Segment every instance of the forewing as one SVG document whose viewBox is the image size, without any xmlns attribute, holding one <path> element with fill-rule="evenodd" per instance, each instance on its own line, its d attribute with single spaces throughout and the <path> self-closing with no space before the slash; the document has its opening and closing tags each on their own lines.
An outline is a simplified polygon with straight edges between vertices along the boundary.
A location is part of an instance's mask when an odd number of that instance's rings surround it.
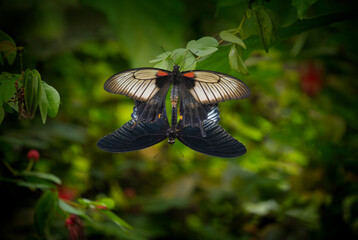
<svg viewBox="0 0 358 240">
<path fill-rule="evenodd" d="M 165 111 L 163 116 L 156 121 L 151 123 L 149 122 L 141 122 L 136 125 L 137 111 L 137 107 L 134 107 L 134 110 L 132 114 L 132 119 L 126 123 L 120 128 L 104 137 L 98 141 L 97 145 L 101 150 L 114 153 L 125 152 L 133 151 L 149 147 L 158 143 L 166 139 L 166 133 L 169 126 Z"/>
<path fill-rule="evenodd" d="M 219 125 L 213 121 L 209 120 L 205 120 L 203 123 L 203 128 L 206 133 L 206 137 L 202 137 L 200 133 L 200 128 L 196 127 L 192 127 L 188 126 L 181 129 L 177 137 L 182 143 L 196 151 L 209 155 L 213 156 L 226 158 L 237 157 L 242 155 L 246 153 L 246 147 L 241 143 L 235 139 L 228 133 Z M 178 127 L 183 126 L 179 122 Z"/>
<path fill-rule="evenodd" d="M 107 92 L 119 94 L 127 96 L 135 100 L 142 101 L 146 101 L 152 98 L 163 86 L 169 80 L 170 76 L 170 72 L 161 69 L 153 68 L 138 68 L 115 74 L 106 81 L 104 85 L 104 88 Z"/>
<path fill-rule="evenodd" d="M 204 71 L 199 70 L 193 71 L 182 72 L 182 80 L 190 93 L 194 97 L 196 101 L 202 104 L 213 104 L 227 100 L 242 99 L 249 97 L 251 93 L 249 87 L 245 83 L 240 80 L 229 75 L 217 72 L 209 71 Z"/>
</svg>

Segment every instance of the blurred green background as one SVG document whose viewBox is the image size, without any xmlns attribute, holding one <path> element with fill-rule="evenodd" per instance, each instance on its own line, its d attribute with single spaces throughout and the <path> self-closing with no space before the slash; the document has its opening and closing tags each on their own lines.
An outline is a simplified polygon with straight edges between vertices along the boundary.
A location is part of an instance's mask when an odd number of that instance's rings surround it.
<svg viewBox="0 0 358 240">
<path fill-rule="evenodd" d="M 245 100 L 220 103 L 221 124 L 229 133 L 247 147 L 248 152 L 240 158 L 224 159 L 203 155 L 186 147 L 178 141 L 171 147 L 166 141 L 146 149 L 130 153 L 114 154 L 101 151 L 95 146 L 98 139 L 120 127 L 129 120 L 134 105 L 132 100 L 126 97 L 105 92 L 102 85 L 113 74 L 130 68 L 152 66 L 149 61 L 161 53 L 185 46 L 188 41 L 206 36 L 218 36 L 219 31 L 238 27 L 244 13 L 242 1 L 200 1 L 160 0 L 112 1 L 68 0 L 56 1 L 34 0 L 14 0 L 0 2 L 0 29 L 12 37 L 18 46 L 24 46 L 23 63 L 25 68 L 35 68 L 41 73 L 42 79 L 57 89 L 62 99 L 58 115 L 43 125 L 39 114 L 32 120 L 18 120 L 16 114 L 7 114 L 0 128 L 0 157 L 17 169 L 25 169 L 27 164 L 26 154 L 29 149 L 37 149 L 42 156 L 33 169 L 58 175 L 64 183 L 59 187 L 60 197 L 76 201 L 77 197 L 93 199 L 110 198 L 116 203 L 113 211 L 130 224 L 135 229 L 128 234 L 115 227 L 113 223 L 97 216 L 92 223 L 84 221 L 87 239 L 273 239 L 358 239 L 358 163 L 357 159 L 358 47 L 357 20 L 335 21 L 331 24 L 295 35 L 278 42 L 266 53 L 261 49 L 248 49 L 246 63 L 251 75 L 241 76 L 230 70 L 223 46 L 214 57 L 198 64 L 198 68 L 216 70 L 239 77 L 251 88 L 252 96 Z M 1 239 L 36 239 L 27 237 L 36 236 L 33 226 L 33 211 L 41 191 L 18 187 L 14 184 L 1 182 Z M 290 1 L 271 0 L 263 2 L 279 19 L 281 27 L 289 26 L 298 20 L 297 10 Z M 320 0 L 308 10 L 306 17 L 313 17 L 336 12 L 357 9 L 356 1 L 338 1 Z M 66 239 L 68 234 L 63 219 L 58 215 L 53 221 L 48 239 Z M 17 60 L 13 66 L 3 65 L 1 71 L 19 73 L 20 64 Z M 1 176 L 10 176 L 7 169 L 1 164 Z M 245 26 L 248 30 L 253 21 L 247 21 Z M 227 61 L 213 67 L 215 61 Z"/>
</svg>

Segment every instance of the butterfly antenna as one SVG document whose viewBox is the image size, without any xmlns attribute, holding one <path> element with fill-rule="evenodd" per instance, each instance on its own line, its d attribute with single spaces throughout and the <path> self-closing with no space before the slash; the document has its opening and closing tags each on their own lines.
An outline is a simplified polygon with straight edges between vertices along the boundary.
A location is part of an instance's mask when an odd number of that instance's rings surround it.
<svg viewBox="0 0 358 240">
<path fill-rule="evenodd" d="M 190 68 L 197 60 L 195 57 L 194 60 L 187 68 L 187 69 L 191 69 Z M 196 54 L 198 51 L 193 54 L 196 55 Z"/>
<path fill-rule="evenodd" d="M 161 153 L 161 149 L 153 158 L 154 159 Z"/>
</svg>

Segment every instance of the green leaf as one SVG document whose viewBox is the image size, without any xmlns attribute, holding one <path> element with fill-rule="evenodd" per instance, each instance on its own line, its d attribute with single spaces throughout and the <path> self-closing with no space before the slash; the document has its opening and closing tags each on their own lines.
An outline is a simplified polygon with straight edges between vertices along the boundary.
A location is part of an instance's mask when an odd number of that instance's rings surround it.
<svg viewBox="0 0 358 240">
<path fill-rule="evenodd" d="M 297 13 L 300 19 L 304 19 L 303 18 L 305 14 L 312 4 L 316 3 L 319 0 L 292 0 L 292 5 L 297 8 Z"/>
<path fill-rule="evenodd" d="M 235 43 L 244 48 L 245 50 L 246 48 L 246 46 L 244 42 L 237 36 L 232 33 L 233 32 L 227 31 L 223 31 L 220 33 L 220 37 L 223 41 L 224 40 L 228 42 Z"/>
<path fill-rule="evenodd" d="M 174 50 L 171 56 L 171 58 L 174 64 L 181 65 L 182 65 L 186 55 L 187 51 L 187 49 L 183 48 L 179 48 Z"/>
<path fill-rule="evenodd" d="M 31 182 L 34 180 L 30 179 L 27 179 L 27 181 L 17 181 L 17 185 L 23 187 L 25 187 L 33 189 L 40 189 L 47 190 L 54 189 L 55 187 L 55 185 L 49 182 L 41 182 L 37 181 Z"/>
<path fill-rule="evenodd" d="M 197 40 L 192 40 L 188 42 L 186 48 L 192 52 L 194 54 L 201 57 L 209 55 L 217 51 L 218 49 L 217 50 L 218 43 L 216 39 L 211 37 L 204 37 Z"/>
<path fill-rule="evenodd" d="M 63 200 L 61 199 L 59 199 L 59 208 L 61 209 L 65 212 L 70 214 L 74 214 L 80 216 L 84 218 L 90 222 L 92 222 L 92 219 L 81 209 L 76 208 L 70 205 Z"/>
<path fill-rule="evenodd" d="M 264 8 L 256 8 L 258 9 L 254 9 L 254 22 L 256 26 L 257 32 L 261 41 L 262 45 L 266 52 L 268 52 L 271 43 L 272 37 L 273 27 L 272 22 L 270 16 L 266 11 Z"/>
<path fill-rule="evenodd" d="M 0 124 L 1 124 L 4 118 L 5 114 L 5 112 L 3 106 L 1 106 L 0 109 Z"/>
<path fill-rule="evenodd" d="M 101 212 L 109 218 L 118 226 L 122 229 L 124 230 L 128 229 L 132 229 L 132 227 L 122 219 L 112 212 L 108 210 L 100 210 L 100 212 Z"/>
<path fill-rule="evenodd" d="M 102 198 L 101 200 L 100 198 L 100 203 L 104 204 L 108 209 L 113 209 L 115 206 L 115 201 L 111 198 Z"/>
<path fill-rule="evenodd" d="M 25 100 L 25 104 L 27 112 L 30 113 L 31 108 L 33 103 L 34 89 L 33 85 L 34 85 L 33 81 L 34 78 L 33 73 L 30 69 L 26 69 L 26 70 L 24 73 L 24 86 L 25 90 L 24 92 Z"/>
<path fill-rule="evenodd" d="M 17 51 L 16 45 L 13 39 L 5 33 L 1 31 L 0 32 L 0 52 L 2 48 L 3 49 L 9 49 L 0 54 L 1 59 L 3 54 L 3 57 L 6 57 L 7 60 L 10 66 L 11 65 L 13 64 L 16 57 Z"/>
<path fill-rule="evenodd" d="M 47 123 L 46 122 L 47 116 L 49 105 L 49 104 L 46 93 L 45 88 L 43 85 L 43 81 L 41 84 L 42 84 L 41 92 L 41 96 L 40 100 L 39 105 L 40 112 L 43 124 Z"/>
<path fill-rule="evenodd" d="M 32 177 L 36 177 L 40 179 L 47 180 L 53 182 L 57 184 L 62 184 L 61 179 L 56 176 L 52 174 L 40 172 L 32 171 L 23 171 L 21 174 L 21 175 L 26 177 L 28 176 Z"/>
<path fill-rule="evenodd" d="M 15 95 L 16 91 L 15 83 L 17 79 L 18 79 L 22 76 L 19 74 L 11 74 L 3 72 L 0 75 L 0 103 L 9 101 Z"/>
<path fill-rule="evenodd" d="M 153 66 L 156 68 L 158 68 L 168 70 L 172 70 L 173 64 L 171 60 L 164 60 L 159 62 L 155 65 Z"/>
<path fill-rule="evenodd" d="M 56 207 L 57 207 L 58 197 L 56 193 L 50 191 L 46 191 L 41 197 L 38 201 L 35 208 L 35 213 L 34 217 L 35 227 L 37 232 L 40 236 L 44 236 L 45 234 L 45 230 L 52 218 L 54 214 Z"/>
<path fill-rule="evenodd" d="M 249 74 L 248 70 L 241 57 L 239 53 L 235 44 L 233 44 L 230 50 L 229 55 L 229 63 L 232 69 L 237 72 L 241 73 L 244 75 L 249 75 Z"/>
<path fill-rule="evenodd" d="M 150 60 L 149 63 L 153 63 L 162 61 L 168 58 L 172 55 L 172 52 L 168 52 L 170 51 L 163 53 L 159 55 L 154 59 Z"/>
<path fill-rule="evenodd" d="M 14 110 L 17 112 L 18 112 L 18 105 L 16 103 L 12 102 L 8 102 L 7 104 Z"/>
<path fill-rule="evenodd" d="M 34 75 L 34 90 L 35 96 L 34 94 L 33 111 L 35 112 L 39 104 L 41 98 L 42 90 L 42 85 L 41 76 L 39 72 L 36 69 L 32 70 L 32 71 Z"/>
<path fill-rule="evenodd" d="M 60 103 L 60 96 L 56 89 L 46 83 L 42 81 L 42 87 L 44 90 L 45 91 L 48 102 L 48 111 L 47 109 L 48 116 L 53 117 L 54 117 L 57 115 Z"/>
<path fill-rule="evenodd" d="M 187 55 L 184 60 L 184 64 L 183 62 L 182 69 L 180 70 L 185 71 L 192 70 L 196 69 L 196 61 L 197 63 L 195 56 L 189 51 L 188 50 Z"/>
</svg>

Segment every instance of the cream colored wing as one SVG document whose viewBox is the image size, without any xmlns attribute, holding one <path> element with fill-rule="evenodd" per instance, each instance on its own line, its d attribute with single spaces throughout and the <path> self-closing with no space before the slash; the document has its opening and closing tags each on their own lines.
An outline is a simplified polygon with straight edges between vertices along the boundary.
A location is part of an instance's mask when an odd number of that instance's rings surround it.
<svg viewBox="0 0 358 240">
<path fill-rule="evenodd" d="M 168 80 L 170 72 L 161 69 L 151 68 L 138 68 L 116 74 L 107 80 L 104 85 L 104 88 L 107 92 L 119 94 L 127 96 L 135 100 L 142 101 L 146 101 L 152 98 L 159 90 L 164 84 Z"/>
<path fill-rule="evenodd" d="M 242 99 L 246 98 L 250 96 L 251 92 L 249 88 L 245 83 L 240 80 L 229 75 L 217 72 L 207 71 L 202 71 L 191 71 L 182 73 L 184 83 L 189 92 L 190 92 L 197 102 L 204 104 L 213 104 L 224 101 L 238 99 Z"/>
</svg>

